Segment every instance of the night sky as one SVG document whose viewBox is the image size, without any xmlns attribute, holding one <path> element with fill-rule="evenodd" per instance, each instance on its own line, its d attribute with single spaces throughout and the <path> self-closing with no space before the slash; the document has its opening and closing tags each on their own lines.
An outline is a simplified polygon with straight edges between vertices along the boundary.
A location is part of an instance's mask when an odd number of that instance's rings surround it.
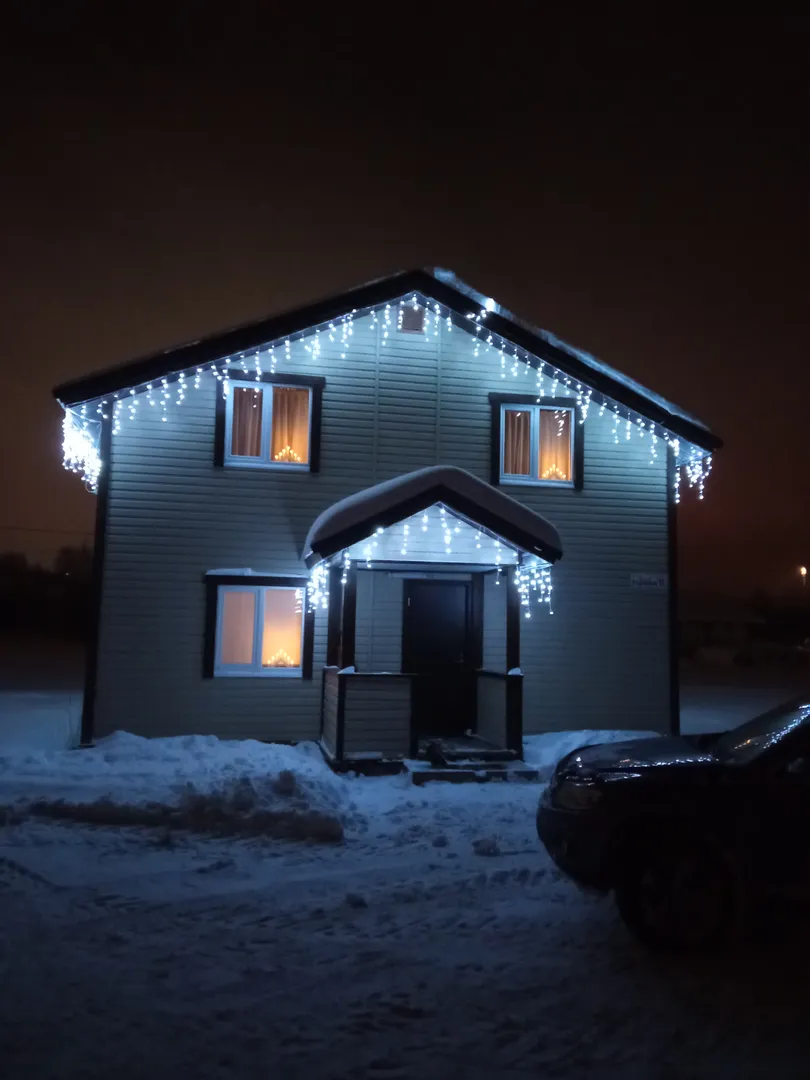
<svg viewBox="0 0 810 1080">
<path fill-rule="evenodd" d="M 454 22 L 423 8 L 399 9 L 395 18 L 264 25 L 229 3 L 227 23 L 206 20 L 199 7 L 150 19 L 144 7 L 139 25 L 91 22 L 89 7 L 69 21 L 56 5 L 28 4 L 24 22 L 7 22 L 3 49 L 2 291 L 0 428 L 6 473 L 0 512 L 0 546 L 43 556 L 93 527 L 94 499 L 61 467 L 60 410 L 49 394 L 54 383 L 331 293 L 404 267 L 444 265 L 512 310 L 599 356 L 700 416 L 725 440 L 702 503 L 686 493 L 680 514 L 683 580 L 688 587 L 785 589 L 796 583 L 798 563 L 810 563 L 809 298 L 807 19 L 692 18 L 669 21 L 497 22 L 495 9 Z"/>
</svg>

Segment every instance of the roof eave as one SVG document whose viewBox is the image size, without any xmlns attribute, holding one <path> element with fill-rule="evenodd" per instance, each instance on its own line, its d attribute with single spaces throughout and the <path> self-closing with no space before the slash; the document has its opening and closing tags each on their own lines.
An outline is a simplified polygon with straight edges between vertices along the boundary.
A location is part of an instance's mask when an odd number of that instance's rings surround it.
<svg viewBox="0 0 810 1080">
<path fill-rule="evenodd" d="M 467 293 L 423 268 L 397 273 L 304 307 L 233 329 L 82 378 L 63 383 L 54 388 L 53 395 L 65 407 L 104 397 L 126 388 L 147 383 L 249 351 L 272 341 L 282 340 L 312 327 L 338 319 L 350 311 L 376 306 L 413 292 L 434 300 L 463 317 L 477 315 L 481 312 L 480 296 L 472 290 Z M 708 429 L 670 412 L 657 403 L 590 366 L 582 360 L 499 312 L 497 308 L 487 312 L 486 326 L 488 330 L 643 416 L 689 442 L 709 452 L 722 448 L 722 441 Z"/>
</svg>

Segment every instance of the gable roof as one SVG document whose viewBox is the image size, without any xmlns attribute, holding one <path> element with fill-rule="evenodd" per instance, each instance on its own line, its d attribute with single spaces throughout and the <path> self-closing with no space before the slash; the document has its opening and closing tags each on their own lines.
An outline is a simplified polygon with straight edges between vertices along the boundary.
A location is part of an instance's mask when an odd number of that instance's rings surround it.
<svg viewBox="0 0 810 1080">
<path fill-rule="evenodd" d="M 304 547 L 304 560 L 311 566 L 367 538 L 379 527 L 387 528 L 438 503 L 457 513 L 471 523 L 482 526 L 520 550 L 552 562 L 562 557 L 562 544 L 557 530 L 544 518 L 499 489 L 491 486 L 469 472 L 454 466 L 430 466 L 369 487 L 334 504 L 316 518 L 307 536 Z"/>
<path fill-rule="evenodd" d="M 414 293 L 432 300 L 465 319 L 474 319 L 486 311 L 485 330 L 500 337 L 589 387 L 708 452 L 719 448 L 723 443 L 701 420 L 589 354 L 524 321 L 463 282 L 450 271 L 435 268 L 404 271 L 286 313 L 253 322 L 128 363 L 60 384 L 52 393 L 66 407 L 108 395 L 256 349 L 269 343 L 294 337 L 315 326 L 338 320 L 349 312 L 358 313 Z"/>
</svg>

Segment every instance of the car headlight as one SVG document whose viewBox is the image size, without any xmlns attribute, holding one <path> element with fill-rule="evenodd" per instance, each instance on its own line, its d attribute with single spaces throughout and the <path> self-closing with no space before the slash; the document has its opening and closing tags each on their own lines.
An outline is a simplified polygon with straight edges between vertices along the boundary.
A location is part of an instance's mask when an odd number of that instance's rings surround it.
<svg viewBox="0 0 810 1080">
<path fill-rule="evenodd" d="M 592 781 L 563 780 L 554 786 L 551 793 L 553 806 L 567 810 L 584 810 L 589 809 L 596 805 L 603 798 L 603 791 Z"/>
</svg>

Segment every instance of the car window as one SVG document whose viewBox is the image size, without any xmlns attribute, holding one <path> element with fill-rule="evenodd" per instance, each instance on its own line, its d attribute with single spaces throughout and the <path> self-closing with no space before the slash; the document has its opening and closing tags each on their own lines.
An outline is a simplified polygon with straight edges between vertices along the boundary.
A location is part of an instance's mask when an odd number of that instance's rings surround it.
<svg viewBox="0 0 810 1080">
<path fill-rule="evenodd" d="M 769 712 L 732 731 L 726 733 L 716 740 L 711 749 L 713 756 L 727 764 L 744 765 L 755 759 L 799 727 L 806 724 L 810 730 L 810 704 L 801 704 Z"/>
</svg>

